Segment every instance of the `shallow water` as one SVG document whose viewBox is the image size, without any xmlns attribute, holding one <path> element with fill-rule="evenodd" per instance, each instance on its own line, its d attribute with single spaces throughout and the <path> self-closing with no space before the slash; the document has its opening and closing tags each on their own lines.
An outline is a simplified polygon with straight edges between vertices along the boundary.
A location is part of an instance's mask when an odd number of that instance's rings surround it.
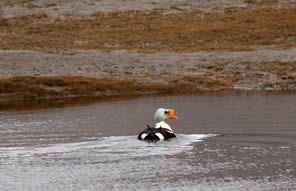
<svg viewBox="0 0 296 191">
<path fill-rule="evenodd" d="M 265 95 L 254 93 L 250 94 L 200 95 L 147 97 L 124 100 L 119 100 L 61 108 L 49 108 L 36 110 L 8 111 L 0 111 L 0 190 L 132 190 L 291 190 L 296 189 L 296 138 L 296 118 L 295 95 Z M 177 139 L 166 142 L 152 143 L 141 142 L 136 139 L 139 132 L 144 129 L 146 124 L 153 125 L 153 115 L 156 108 L 159 107 L 174 108 L 179 119 L 169 122 L 177 134 Z"/>
</svg>

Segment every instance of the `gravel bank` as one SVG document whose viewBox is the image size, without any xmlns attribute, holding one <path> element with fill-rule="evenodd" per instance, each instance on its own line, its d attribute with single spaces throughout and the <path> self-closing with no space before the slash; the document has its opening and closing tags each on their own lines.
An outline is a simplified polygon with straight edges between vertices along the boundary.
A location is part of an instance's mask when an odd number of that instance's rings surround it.
<svg viewBox="0 0 296 191">
<path fill-rule="evenodd" d="M 163 82 L 177 78 L 190 75 L 195 76 L 201 76 L 209 78 L 219 78 L 231 81 L 234 88 L 241 88 L 264 89 L 268 85 L 269 89 L 271 84 L 276 84 L 275 88 L 286 87 L 288 82 L 287 80 L 295 75 L 294 70 L 296 62 L 296 47 L 289 49 L 267 49 L 252 51 L 239 51 L 232 52 L 228 51 L 210 52 L 182 53 L 178 53 L 166 52 L 150 54 L 138 53 L 132 53 L 125 51 L 103 52 L 88 51 L 76 52 L 67 52 L 56 54 L 33 51 L 15 50 L 4 50 L 0 51 L 0 78 L 8 78 L 18 76 L 82 76 L 98 78 L 129 79 L 134 79 L 145 82 Z M 290 64 L 290 69 L 284 64 Z M 290 89 L 296 88 L 291 86 Z"/>
</svg>

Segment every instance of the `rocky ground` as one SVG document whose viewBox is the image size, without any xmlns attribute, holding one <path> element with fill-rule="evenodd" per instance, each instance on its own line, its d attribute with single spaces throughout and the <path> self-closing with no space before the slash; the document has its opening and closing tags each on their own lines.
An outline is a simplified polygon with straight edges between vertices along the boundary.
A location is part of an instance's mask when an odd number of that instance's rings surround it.
<svg viewBox="0 0 296 191">
<path fill-rule="evenodd" d="M 37 99 L 39 94 L 44 97 L 72 95 L 98 95 L 181 92 L 208 91 L 226 89 L 270 90 L 288 90 L 295 91 L 296 85 L 296 1 L 290 0 L 238 0 L 208 1 L 204 0 L 196 1 L 186 0 L 171 1 L 163 0 L 121 0 L 117 1 L 109 0 L 62 1 L 54 0 L 5 0 L 0 2 L 0 96 L 3 101 L 9 95 L 32 96 Z M 89 86 L 86 92 L 84 88 L 77 88 L 81 84 Z M 118 88 L 118 83 L 125 88 Z"/>
</svg>

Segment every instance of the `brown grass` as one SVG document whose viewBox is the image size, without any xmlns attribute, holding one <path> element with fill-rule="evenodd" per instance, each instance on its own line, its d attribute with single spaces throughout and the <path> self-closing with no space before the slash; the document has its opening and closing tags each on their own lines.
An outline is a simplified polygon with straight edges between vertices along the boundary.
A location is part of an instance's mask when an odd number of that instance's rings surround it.
<svg viewBox="0 0 296 191">
<path fill-rule="evenodd" d="M 172 80 L 165 83 L 140 83 L 133 80 L 120 80 L 100 79 L 75 76 L 65 76 L 61 77 L 16 77 L 0 80 L 0 96 L 5 96 L 9 95 L 13 97 L 21 98 L 27 100 L 35 100 L 49 98 L 47 99 L 80 96 L 89 96 L 134 95 L 160 93 L 194 92 L 207 89 L 216 90 L 229 87 L 227 85 L 222 83 L 218 80 L 209 78 L 207 79 L 202 77 L 186 76 L 182 77 L 177 80 Z"/>
<path fill-rule="evenodd" d="M 259 6 L 262 5 L 274 5 L 278 3 L 278 0 L 244 0 L 244 3 L 246 3 Z"/>
<path fill-rule="evenodd" d="M 257 47 L 291 47 L 296 45 L 296 9 L 291 8 L 281 9 L 266 9 L 262 8 L 254 9 L 237 9 L 226 9 L 223 13 L 216 11 L 205 13 L 198 11 L 187 13 L 164 15 L 162 11 L 155 11 L 150 13 L 136 12 L 127 12 L 104 14 L 98 14 L 80 17 L 50 18 L 45 15 L 36 15 L 19 17 L 7 19 L 0 21 L 0 49 L 24 49 L 41 50 L 82 49 L 89 50 L 93 49 L 107 51 L 122 49 L 144 52 L 165 51 L 190 52 L 205 50 L 244 50 L 253 49 Z"/>
</svg>

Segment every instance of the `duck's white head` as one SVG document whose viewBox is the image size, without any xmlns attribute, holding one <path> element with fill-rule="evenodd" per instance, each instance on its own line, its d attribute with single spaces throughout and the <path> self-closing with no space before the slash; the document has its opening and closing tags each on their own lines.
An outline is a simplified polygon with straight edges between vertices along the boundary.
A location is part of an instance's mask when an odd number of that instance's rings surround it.
<svg viewBox="0 0 296 191">
<path fill-rule="evenodd" d="M 161 108 L 157 109 L 155 113 L 154 118 L 157 123 L 163 121 L 167 120 L 168 119 L 177 119 L 177 117 L 175 115 L 175 111 L 172 109 L 168 109 Z"/>
</svg>

